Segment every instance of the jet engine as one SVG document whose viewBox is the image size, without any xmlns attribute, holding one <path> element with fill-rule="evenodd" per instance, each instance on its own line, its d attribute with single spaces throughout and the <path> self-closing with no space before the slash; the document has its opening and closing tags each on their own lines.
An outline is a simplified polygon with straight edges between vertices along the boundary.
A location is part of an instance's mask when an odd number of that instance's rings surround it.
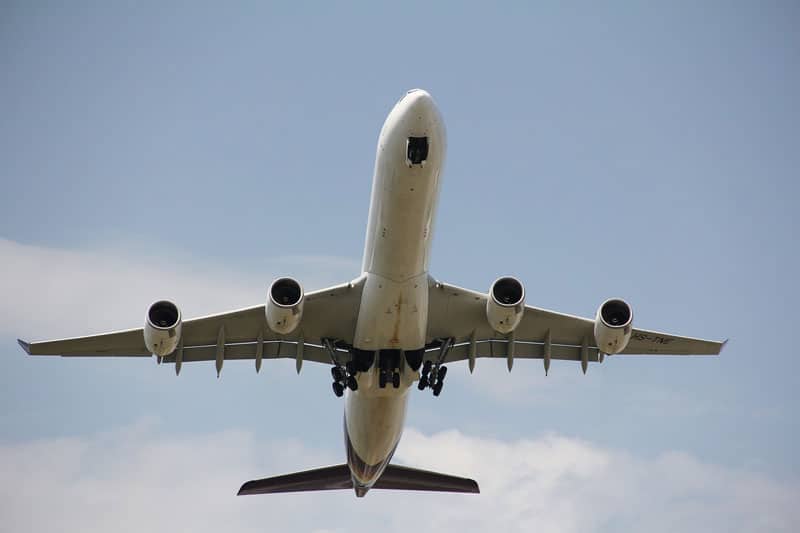
<svg viewBox="0 0 800 533">
<path fill-rule="evenodd" d="M 628 303 L 621 299 L 608 299 L 600 306 L 596 314 L 594 329 L 595 340 L 601 353 L 614 354 L 622 352 L 629 342 L 632 331 L 632 310 Z"/>
<path fill-rule="evenodd" d="M 505 334 L 509 333 L 517 327 L 523 316 L 525 292 L 522 283 L 513 277 L 502 277 L 495 281 L 490 288 L 486 308 L 486 314 L 488 322 L 495 331 Z"/>
<path fill-rule="evenodd" d="M 156 302 L 150 306 L 147 312 L 144 330 L 144 337 L 145 345 L 152 354 L 161 357 L 167 356 L 175 350 L 180 340 L 182 327 L 181 312 L 175 304 L 169 301 L 163 300 Z"/>
<path fill-rule="evenodd" d="M 279 278 L 269 287 L 265 314 L 268 327 L 274 332 L 280 334 L 288 334 L 294 331 L 300 323 L 303 311 L 304 295 L 301 285 L 295 280 L 291 278 Z"/>
</svg>

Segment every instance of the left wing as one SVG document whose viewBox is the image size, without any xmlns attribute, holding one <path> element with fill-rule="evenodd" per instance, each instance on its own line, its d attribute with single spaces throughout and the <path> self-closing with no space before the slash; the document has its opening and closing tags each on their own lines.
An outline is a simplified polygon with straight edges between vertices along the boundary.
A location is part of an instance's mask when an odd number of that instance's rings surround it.
<svg viewBox="0 0 800 533">
<path fill-rule="evenodd" d="M 265 320 L 265 306 L 261 305 L 184 321 L 182 325 L 181 345 L 163 360 L 167 362 L 182 362 L 216 360 L 221 368 L 220 351 L 223 359 L 258 359 L 260 344 L 261 358 L 298 358 L 299 363 L 303 360 L 331 363 L 331 356 L 322 344 L 324 338 L 336 339 L 344 344 L 352 344 L 363 284 L 363 279 L 352 282 L 306 294 L 302 321 L 297 330 L 288 335 L 277 335 L 267 328 Z M 121 356 L 146 357 L 151 355 L 144 344 L 143 327 L 104 334 L 30 343 L 19 340 L 19 344 L 30 355 L 58 355 L 66 357 L 88 357 Z M 341 363 L 349 360 L 349 354 L 343 350 L 336 350 Z"/>
<path fill-rule="evenodd" d="M 486 317 L 487 294 L 477 292 L 439 282 L 432 282 L 429 291 L 429 316 L 428 337 L 434 339 L 453 339 L 453 345 L 440 363 L 469 359 L 471 368 L 476 357 L 500 357 L 508 359 L 510 368 L 514 358 L 544 358 L 548 352 L 551 359 L 573 360 L 585 362 L 595 362 L 603 360 L 594 338 L 594 320 L 555 312 L 526 305 L 521 321 L 512 334 L 504 335 L 495 332 L 489 324 Z M 725 343 L 672 335 L 634 328 L 629 342 L 622 354 L 688 355 L 718 355 Z M 432 349 L 425 358 L 436 360 L 438 356 Z"/>
</svg>

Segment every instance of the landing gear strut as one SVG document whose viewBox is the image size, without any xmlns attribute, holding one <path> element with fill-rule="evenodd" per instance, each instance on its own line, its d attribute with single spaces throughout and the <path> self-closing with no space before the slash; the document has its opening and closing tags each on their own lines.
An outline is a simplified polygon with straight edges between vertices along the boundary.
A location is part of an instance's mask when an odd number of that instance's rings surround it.
<svg viewBox="0 0 800 533">
<path fill-rule="evenodd" d="M 329 354 L 334 365 L 331 369 L 331 373 L 333 380 L 332 388 L 334 393 L 337 397 L 342 397 L 346 387 L 354 391 L 358 390 L 358 383 L 356 379 L 357 368 L 353 360 L 348 361 L 345 365 L 342 365 L 338 358 L 334 344 L 332 339 L 323 339 L 323 344 Z"/>
<path fill-rule="evenodd" d="M 439 356 L 436 361 L 426 360 L 422 366 L 418 388 L 420 390 L 427 388 L 431 388 L 434 396 L 438 397 L 441 393 L 443 387 L 444 379 L 447 373 L 447 367 L 442 365 L 453 343 L 452 337 L 442 340 Z"/>
</svg>

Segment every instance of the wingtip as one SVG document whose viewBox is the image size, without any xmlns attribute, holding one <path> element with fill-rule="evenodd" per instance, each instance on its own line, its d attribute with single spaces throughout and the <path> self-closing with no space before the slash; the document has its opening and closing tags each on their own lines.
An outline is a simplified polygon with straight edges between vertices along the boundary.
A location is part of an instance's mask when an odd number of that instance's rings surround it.
<svg viewBox="0 0 800 533">
<path fill-rule="evenodd" d="M 20 346 L 26 353 L 26 354 L 31 355 L 30 345 L 31 344 L 21 339 L 17 339 L 17 341 Z"/>
<path fill-rule="evenodd" d="M 251 490 L 253 485 L 253 480 L 251 480 L 243 483 L 239 489 L 236 496 L 251 495 L 255 493 Z"/>
<path fill-rule="evenodd" d="M 720 349 L 718 353 L 718 355 L 721 354 L 727 344 L 730 339 L 728 338 L 729 339 L 725 339 L 721 344 Z"/>
</svg>

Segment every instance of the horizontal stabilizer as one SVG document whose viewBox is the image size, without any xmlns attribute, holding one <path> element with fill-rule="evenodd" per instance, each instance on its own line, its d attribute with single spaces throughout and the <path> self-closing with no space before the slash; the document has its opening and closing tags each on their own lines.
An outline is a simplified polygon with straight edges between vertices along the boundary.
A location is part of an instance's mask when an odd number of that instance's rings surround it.
<svg viewBox="0 0 800 533">
<path fill-rule="evenodd" d="M 477 482 L 471 479 L 390 464 L 372 487 L 374 489 L 431 491 L 442 492 L 476 493 L 480 492 Z"/>
<path fill-rule="evenodd" d="M 237 495 L 246 495 L 345 489 L 354 489 L 349 466 L 347 464 L 338 465 L 245 482 L 240 489 Z M 371 488 L 390 490 L 408 490 L 467 493 L 480 493 L 478 485 L 473 479 L 459 477 L 390 464 Z M 367 490 L 357 490 L 357 495 L 362 495 Z"/>
<path fill-rule="evenodd" d="M 274 493 L 313 491 L 344 489 L 353 489 L 350 468 L 345 464 L 316 469 L 250 481 L 243 484 L 237 495 L 267 494 Z"/>
</svg>

